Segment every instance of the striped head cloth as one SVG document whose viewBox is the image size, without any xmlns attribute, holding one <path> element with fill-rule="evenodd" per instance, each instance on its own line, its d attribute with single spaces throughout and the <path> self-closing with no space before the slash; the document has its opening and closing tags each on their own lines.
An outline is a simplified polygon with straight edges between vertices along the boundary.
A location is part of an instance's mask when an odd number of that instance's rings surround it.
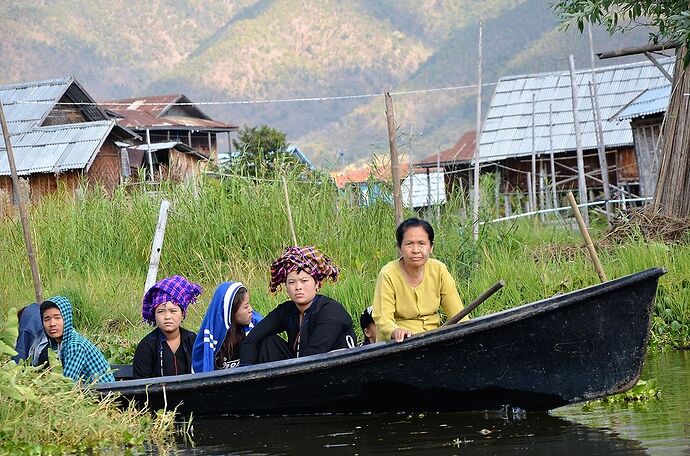
<svg viewBox="0 0 690 456">
<path fill-rule="evenodd" d="M 281 284 L 285 283 L 287 276 L 290 272 L 302 270 L 311 275 L 320 285 L 326 278 L 336 282 L 340 271 L 332 260 L 314 247 L 288 247 L 281 256 L 272 263 L 270 269 L 270 278 L 269 291 L 273 293 L 279 290 Z"/>
</svg>

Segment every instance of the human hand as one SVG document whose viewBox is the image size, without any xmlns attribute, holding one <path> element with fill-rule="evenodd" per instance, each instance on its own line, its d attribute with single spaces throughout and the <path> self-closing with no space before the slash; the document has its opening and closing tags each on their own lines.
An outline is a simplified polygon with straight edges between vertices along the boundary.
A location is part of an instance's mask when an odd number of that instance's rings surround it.
<svg viewBox="0 0 690 456">
<path fill-rule="evenodd" d="M 406 338 L 410 337 L 414 334 L 411 330 L 403 328 L 397 328 L 392 331 L 391 335 L 391 339 L 396 341 L 397 342 L 401 342 Z"/>
</svg>

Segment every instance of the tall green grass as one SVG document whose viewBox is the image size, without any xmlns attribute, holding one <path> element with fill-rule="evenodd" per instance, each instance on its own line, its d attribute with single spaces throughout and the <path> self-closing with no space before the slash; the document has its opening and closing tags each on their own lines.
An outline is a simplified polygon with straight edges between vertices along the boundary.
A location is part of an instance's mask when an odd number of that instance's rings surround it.
<svg viewBox="0 0 690 456">
<path fill-rule="evenodd" d="M 265 314 L 287 297 L 282 292 L 272 296 L 267 292 L 270 262 L 292 243 L 281 181 L 254 181 L 236 176 L 220 180 L 206 179 L 197 186 L 164 184 L 154 189 L 127 192 L 122 188 L 109 198 L 90 188 L 79 198 L 60 190 L 31 209 L 31 220 L 46 297 L 64 293 L 75 301 L 76 326 L 94 337 L 117 361 L 125 361 L 122 346 L 132 346 L 149 330 L 140 323 L 140 304 L 160 202 L 164 198 L 172 201 L 158 278 L 179 273 L 201 284 L 205 290 L 197 305 L 191 306 L 185 326 L 196 331 L 216 285 L 225 280 L 240 280 L 248 286 L 254 308 Z M 550 220 L 546 225 L 534 220 L 481 225 L 479 242 L 472 241 L 472 228 L 462 216 L 465 204 L 460 198 L 449 201 L 442 209 L 438 221 L 433 210 L 427 215 L 437 231 L 434 256 L 448 265 L 466 302 L 470 301 L 499 279 L 506 279 L 506 287 L 475 311 L 475 315 L 511 307 L 597 283 L 598 279 L 583 248 L 581 238 L 569 221 Z M 371 303 L 378 270 L 397 255 L 392 207 L 382 200 L 366 208 L 353 205 L 327 180 L 303 181 L 291 175 L 288 185 L 298 243 L 317 246 L 342 268 L 341 281 L 324 286 L 323 292 L 342 302 L 356 320 L 360 311 Z M 647 243 L 637 236 L 620 245 L 606 247 L 599 254 L 610 279 L 653 266 L 666 266 L 670 271 L 661 281 L 654 342 L 679 346 L 690 344 L 687 278 L 690 271 L 690 247 Z M 2 310 L 33 301 L 33 289 L 20 226 L 16 219 L 0 222 L 0 253 L 4 261 L 0 269 Z M 489 209 L 482 217 L 491 217 Z"/>
</svg>

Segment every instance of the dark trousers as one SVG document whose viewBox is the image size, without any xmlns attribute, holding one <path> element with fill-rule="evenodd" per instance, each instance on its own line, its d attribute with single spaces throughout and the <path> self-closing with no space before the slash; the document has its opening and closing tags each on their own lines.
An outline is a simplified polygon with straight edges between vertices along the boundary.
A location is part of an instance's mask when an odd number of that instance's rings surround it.
<svg viewBox="0 0 690 456">
<path fill-rule="evenodd" d="M 258 362 L 261 363 L 294 358 L 295 354 L 291 350 L 287 342 L 277 335 L 272 335 L 265 338 L 260 345 Z"/>
</svg>

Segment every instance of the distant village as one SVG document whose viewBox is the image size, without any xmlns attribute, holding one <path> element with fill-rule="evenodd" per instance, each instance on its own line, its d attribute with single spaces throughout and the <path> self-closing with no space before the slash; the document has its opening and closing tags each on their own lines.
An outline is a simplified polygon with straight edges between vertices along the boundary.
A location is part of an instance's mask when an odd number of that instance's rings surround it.
<svg viewBox="0 0 690 456">
<path fill-rule="evenodd" d="M 232 135 L 239 130 L 236 124 L 213 119 L 183 93 L 96 102 L 74 77 L 0 86 L 0 92 L 18 172 L 33 203 L 62 186 L 75 193 L 84 180 L 111 192 L 119 185 L 150 179 L 188 182 L 207 171 L 209 163 L 219 164 L 219 142 L 232 144 Z M 419 210 L 446 202 L 448 198 L 471 191 L 473 167 L 477 160 L 482 174 L 493 174 L 496 183 L 492 199 L 505 215 L 517 212 L 554 208 L 567 191 L 578 187 L 577 148 L 571 93 L 571 77 L 568 71 L 502 77 L 496 85 L 479 137 L 478 156 L 476 131 L 459 131 L 457 143 L 442 151 L 414 151 L 426 157 L 412 163 L 402 163 L 400 175 L 403 205 Z M 586 183 L 591 200 L 604 192 L 606 184 L 612 197 L 641 200 L 653 196 L 660 163 L 660 129 L 669 100 L 671 83 L 659 67 L 672 75 L 673 57 L 655 62 L 645 61 L 576 71 L 575 80 Z M 359 169 L 348 167 L 330 173 L 334 183 L 348 194 L 353 204 L 368 205 L 381 196 L 381 186 L 392 179 L 389 159 Z M 0 136 L 0 189 L 11 195 L 12 183 L 4 140 Z M 314 167 L 304 152 L 294 146 L 288 151 L 309 167 Z M 591 86 L 593 79 L 597 89 L 600 118 L 596 119 Z M 604 175 L 598 150 L 604 144 L 606 169 Z M 601 125 L 601 138 L 597 133 L 597 119 Z"/>
</svg>

